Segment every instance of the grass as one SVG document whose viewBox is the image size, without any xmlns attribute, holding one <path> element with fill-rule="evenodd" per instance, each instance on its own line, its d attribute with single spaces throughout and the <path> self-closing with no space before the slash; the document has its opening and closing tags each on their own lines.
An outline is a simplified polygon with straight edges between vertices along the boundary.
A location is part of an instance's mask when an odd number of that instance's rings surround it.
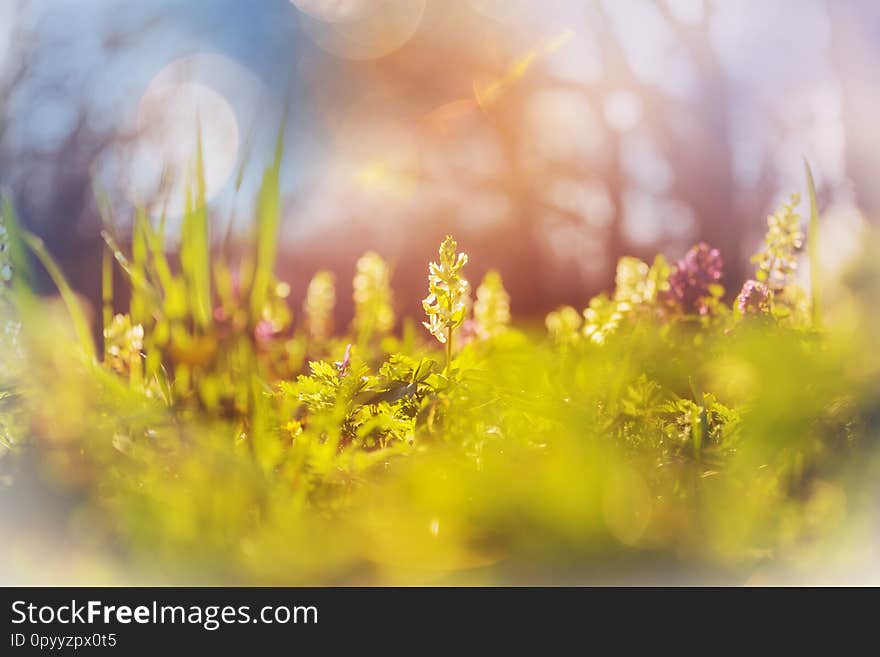
<svg viewBox="0 0 880 657">
<path fill-rule="evenodd" d="M 174 271 L 166 255 L 164 220 L 155 227 L 143 210 L 135 214 L 127 254 L 110 222 L 105 230 L 103 344 L 95 350 L 84 310 L 39 240 L 16 225 L 9 203 L 3 211 L 13 253 L 28 247 L 53 278 L 68 311 L 68 322 L 51 321 L 22 283 L 5 287 L 3 312 L 22 326 L 20 347 L 4 352 L 7 364 L 0 420 L 9 460 L 29 456 L 53 485 L 81 503 L 68 531 L 108 550 L 144 577 L 177 582 L 306 583 L 488 583 L 616 581 L 627 573 L 704 572 L 741 582 L 762 568 L 813 569 L 860 518 L 862 483 L 876 472 L 879 364 L 871 349 L 877 272 L 864 262 L 841 284 L 842 314 L 819 307 L 816 191 L 807 168 L 811 211 L 807 238 L 813 291 L 799 289 L 794 272 L 803 237 L 792 208 L 773 214 L 755 274 L 731 305 L 723 300 L 720 253 L 700 244 L 678 263 L 621 258 L 614 291 L 593 300 L 583 313 L 569 307 L 548 315 L 546 334 L 510 323 L 509 297 L 497 272 L 486 276 L 472 305 L 465 257 L 449 237 L 429 270 L 426 331 L 417 333 L 411 320 L 395 325 L 387 265 L 373 253 L 359 260 L 354 325 L 331 335 L 291 322 L 287 285 L 273 275 L 278 228 L 281 137 L 259 193 L 254 251 L 235 263 L 212 251 L 199 156 L 180 239 L 181 271 Z M 125 271 L 132 291 L 128 312 L 114 306 L 112 267 Z M 311 303 L 309 323 L 324 327 L 329 304 Z M 332 300 L 332 276 L 313 287 Z"/>
</svg>

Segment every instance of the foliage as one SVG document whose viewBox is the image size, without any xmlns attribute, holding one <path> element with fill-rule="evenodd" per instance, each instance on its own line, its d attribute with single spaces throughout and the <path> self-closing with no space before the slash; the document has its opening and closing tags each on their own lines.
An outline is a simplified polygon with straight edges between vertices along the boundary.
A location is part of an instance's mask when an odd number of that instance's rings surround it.
<svg viewBox="0 0 880 657">
<path fill-rule="evenodd" d="M 876 434 L 880 363 L 870 355 L 879 276 L 867 265 L 848 284 L 857 300 L 848 319 L 819 332 L 791 277 L 799 243 L 793 204 L 772 216 L 755 275 L 730 306 L 723 301 L 721 252 L 702 243 L 671 265 L 660 255 L 650 264 L 629 256 L 619 261 L 614 291 L 594 297 L 582 312 L 568 305 L 546 315 L 546 336 L 510 323 L 510 299 L 497 271 L 486 274 L 471 305 L 463 269 L 468 259 L 450 235 L 429 267 L 426 327 L 444 350 L 406 328 L 392 337 L 395 320 L 388 267 L 377 253 L 366 254 L 357 263 L 354 284 L 355 317 L 347 334 L 335 335 L 331 325 L 336 289 L 330 272 L 318 272 L 308 286 L 303 319 L 296 323 L 287 303 L 291 287 L 274 277 L 278 159 L 266 174 L 258 202 L 259 226 L 254 253 L 235 263 L 206 248 L 206 215 L 197 174 L 180 247 L 187 255 L 178 273 L 165 253 L 164 224 L 135 213 L 128 255 L 108 220 L 102 357 L 81 341 L 85 314 L 40 243 L 3 215 L 9 252 L 29 246 L 62 290 L 70 321 L 57 321 L 16 278 L 27 261 L 19 256 L 4 287 L 6 315 L 20 322 L 18 355 L 5 349 L 0 388 L 0 457 L 32 456 L 49 480 L 76 492 L 91 531 L 142 572 L 190 581 L 267 583 L 552 582 L 587 576 L 593 566 L 615 563 L 643 569 L 663 558 L 742 577 L 769 560 L 787 563 L 857 517 L 840 502 L 853 492 Z M 125 313 L 110 285 L 113 265 L 126 272 L 132 295 Z"/>
</svg>

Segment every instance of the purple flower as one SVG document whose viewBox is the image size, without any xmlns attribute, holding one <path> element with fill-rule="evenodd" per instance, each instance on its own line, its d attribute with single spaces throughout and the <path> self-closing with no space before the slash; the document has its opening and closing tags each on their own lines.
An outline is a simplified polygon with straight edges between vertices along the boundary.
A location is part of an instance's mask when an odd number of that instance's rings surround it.
<svg viewBox="0 0 880 657">
<path fill-rule="evenodd" d="M 337 369 L 340 378 L 347 376 L 351 360 L 351 356 L 352 344 L 348 343 L 346 346 L 342 361 L 337 361 L 334 363 Z"/>
<path fill-rule="evenodd" d="M 737 297 L 736 302 L 737 307 L 743 315 L 757 315 L 769 312 L 770 291 L 767 285 L 761 282 L 754 280 L 749 280 L 744 283 L 741 291 Z"/>
<path fill-rule="evenodd" d="M 701 242 L 691 248 L 683 258 L 674 264 L 669 279 L 669 289 L 666 296 L 685 313 L 709 314 L 711 308 L 710 300 L 717 295 L 712 288 L 717 285 L 722 276 L 722 259 L 719 251 Z"/>
<path fill-rule="evenodd" d="M 278 329 L 272 322 L 262 318 L 256 325 L 254 329 L 254 336 L 257 346 L 264 349 L 269 347 L 274 339 L 278 336 L 280 332 Z"/>
</svg>

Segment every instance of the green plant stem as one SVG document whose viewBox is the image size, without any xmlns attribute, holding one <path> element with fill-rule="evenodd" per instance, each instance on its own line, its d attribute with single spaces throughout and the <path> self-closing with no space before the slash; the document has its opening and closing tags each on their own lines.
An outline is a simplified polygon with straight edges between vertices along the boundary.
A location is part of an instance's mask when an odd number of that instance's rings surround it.
<svg viewBox="0 0 880 657">
<path fill-rule="evenodd" d="M 102 277 L 103 323 L 103 331 L 102 335 L 106 336 L 113 319 L 113 255 L 108 245 L 105 242 L 102 252 Z"/>
<path fill-rule="evenodd" d="M 707 411 L 705 403 L 705 398 L 701 389 L 693 377 L 689 376 L 688 378 L 694 400 L 700 409 L 698 418 L 699 424 L 691 427 L 692 433 L 695 459 L 699 462 L 701 455 L 701 447 L 708 433 L 708 424 Z"/>
</svg>

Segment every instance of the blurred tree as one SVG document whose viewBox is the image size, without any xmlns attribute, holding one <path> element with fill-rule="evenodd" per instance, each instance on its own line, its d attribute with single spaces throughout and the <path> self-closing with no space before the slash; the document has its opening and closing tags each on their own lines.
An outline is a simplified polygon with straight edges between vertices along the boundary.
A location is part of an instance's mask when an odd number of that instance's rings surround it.
<svg viewBox="0 0 880 657">
<path fill-rule="evenodd" d="M 777 161 L 800 159 L 778 147 L 784 136 L 799 144 L 805 134 L 828 129 L 821 125 L 805 130 L 743 83 L 744 75 L 773 88 L 772 77 L 790 73 L 773 60 L 759 71 L 748 58 L 730 63 L 718 45 L 719 28 L 727 25 L 775 45 L 778 25 L 743 27 L 749 20 L 760 24 L 762 2 L 742 9 L 742 25 L 727 4 L 707 0 L 494 2 L 428 0 L 418 30 L 401 47 L 373 60 L 353 60 L 300 44 L 309 32 L 297 28 L 297 7 L 285 1 L 246 10 L 229 0 L 204 3 L 169 2 L 151 19 L 134 2 L 128 19 L 107 21 L 99 34 L 78 27 L 47 34 L 28 21 L 18 21 L 0 84 L 0 182 L 12 190 L 26 222 L 43 235 L 81 290 L 97 291 L 99 243 L 91 177 L 95 163 L 121 141 L 136 138 L 95 106 L 96 86 L 124 73 L 110 66 L 125 54 L 128 61 L 158 66 L 184 25 L 191 31 L 182 50 L 205 51 L 221 30 L 236 44 L 236 56 L 282 87 L 301 76 L 308 82 L 294 94 L 295 104 L 312 107 L 321 125 L 291 122 L 298 149 L 285 168 L 285 179 L 296 178 L 298 197 L 288 198 L 281 275 L 293 284 L 292 302 L 301 303 L 308 280 L 317 268 L 333 268 L 340 290 L 335 320 L 341 327 L 351 316 L 349 283 L 356 258 L 371 247 L 389 259 L 402 315 L 418 316 L 424 263 L 446 232 L 453 232 L 473 257 L 475 279 L 488 268 L 499 269 L 510 292 L 515 315 L 540 314 L 564 302 L 582 306 L 594 292 L 611 286 L 617 257 L 628 254 L 644 257 L 659 249 L 676 258 L 694 241 L 705 240 L 723 251 L 728 294 L 736 294 L 767 214 L 784 184 Z M 870 62 L 876 62 L 877 11 L 869 0 L 847 3 L 804 0 L 803 8 L 828 5 L 821 20 L 831 19 L 847 129 L 847 167 L 866 211 L 876 212 L 880 202 L 867 178 L 880 149 L 868 126 L 877 95 Z M 743 105 L 763 122 L 747 136 L 762 145 L 750 181 L 744 182 L 737 166 Z M 82 71 L 68 65 L 69 45 L 95 42 L 99 55 Z M 65 119 L 34 139 L 34 123 L 59 108 Z M 4 3 L 14 18 L 42 1 Z M 785 27 L 798 38 L 803 9 Z M 798 106 L 780 91 L 778 105 Z M 238 208 L 218 207 L 225 219 Z M 121 179 L 125 163 L 113 162 Z"/>
<path fill-rule="evenodd" d="M 136 133 L 122 128 L 118 122 L 108 122 L 95 103 L 95 67 L 70 68 L 61 55 L 71 51 L 72 44 L 85 37 L 72 30 L 60 33 L 45 30 L 43 23 L 47 10 L 40 2 L 14 0 L 5 10 L 9 33 L 8 50 L 0 63 L 0 132 L 0 185 L 10 193 L 25 225 L 43 237 L 50 251 L 54 253 L 76 288 L 94 300 L 98 298 L 100 281 L 99 265 L 102 242 L 100 235 L 100 219 L 95 200 L 93 174 L 96 163 L 112 148 L 135 139 Z M 113 24 L 100 37 L 98 63 L 112 60 L 126 51 L 137 49 L 160 23 L 160 17 L 156 16 L 133 25 Z"/>
<path fill-rule="evenodd" d="M 844 128 L 846 132 L 846 170 L 851 178 L 859 207 L 869 220 L 876 221 L 880 218 L 880 189 L 875 183 L 876 172 L 880 166 L 880 134 L 875 127 L 880 98 L 876 72 L 880 66 L 880 55 L 876 46 L 880 41 L 880 6 L 873 1 L 839 2 L 828 0 L 827 4 L 832 30 L 832 55 L 841 86 Z"/>
<path fill-rule="evenodd" d="M 598 289 L 610 287 L 617 258 L 625 254 L 645 256 L 660 248 L 676 256 L 701 239 L 723 250 L 728 294 L 735 294 L 744 279 L 754 231 L 759 231 L 776 191 L 774 168 L 765 162 L 757 183 L 745 193 L 734 169 L 731 117 L 738 101 L 711 38 L 715 5 L 697 2 L 700 10 L 686 20 L 665 0 L 630 5 L 623 19 L 638 20 L 642 12 L 653 11 L 671 35 L 676 56 L 693 72 L 688 94 L 672 93 L 667 82 L 635 69 L 629 41 L 641 38 L 636 25 L 623 23 L 615 4 L 596 0 L 587 3 L 549 3 L 564 10 L 563 30 L 515 28 L 488 18 L 468 7 L 429 2 L 422 30 L 402 49 L 370 65 L 327 59 L 312 62 L 316 99 L 331 117 L 343 106 L 347 120 L 371 131 L 382 109 L 402 123 L 427 115 L 428 132 L 421 135 L 417 204 L 407 205 L 407 225 L 400 225 L 390 207 L 383 221 L 393 228 L 382 229 L 372 205 L 347 202 L 341 208 L 348 234 L 359 224 L 366 244 L 393 254 L 404 285 L 430 248 L 446 230 L 458 230 L 475 261 L 500 268 L 511 290 L 515 312 L 538 313 L 564 302 L 584 301 Z M 668 180 L 647 188 L 639 173 L 647 157 L 633 145 L 649 147 Z M 585 43 L 595 50 L 600 67 L 594 76 L 560 74 L 558 69 L 586 71 L 591 62 L 577 60 Z M 332 224 L 316 228 L 319 236 L 301 249 L 304 256 L 315 247 L 331 258 L 324 235 L 337 229 Z M 383 99 L 351 121 L 352 101 L 360 93 Z M 340 79 L 347 103 L 322 88 L 332 75 Z M 483 210 L 497 201 L 503 219 L 484 222 Z M 360 239 L 351 241 L 352 250 L 364 246 Z"/>
</svg>

